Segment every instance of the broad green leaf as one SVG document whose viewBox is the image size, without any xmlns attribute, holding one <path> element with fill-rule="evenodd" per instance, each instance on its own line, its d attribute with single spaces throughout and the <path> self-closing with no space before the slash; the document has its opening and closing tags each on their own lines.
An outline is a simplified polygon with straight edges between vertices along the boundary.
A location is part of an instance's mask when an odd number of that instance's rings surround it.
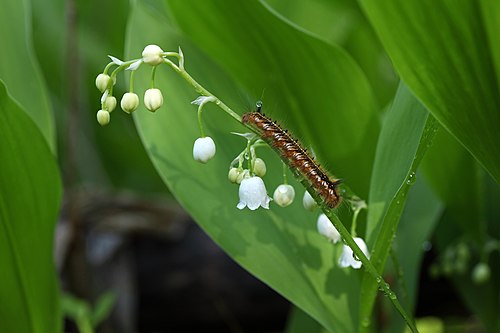
<svg viewBox="0 0 500 333">
<path fill-rule="evenodd" d="M 3 46 L 0 52 L 1 59 L 0 64 L 0 80 L 4 81 L 9 90 L 11 95 L 31 117 L 42 133 L 52 150 L 55 151 L 55 132 L 51 108 L 48 100 L 46 87 L 41 74 L 32 49 L 31 32 L 30 26 L 31 22 L 31 17 L 30 2 L 27 0 L 3 0 L 0 12 L 0 38 Z"/>
<path fill-rule="evenodd" d="M 498 26 L 500 11 L 493 1 L 457 0 L 410 0 L 399 2 L 388 0 L 360 0 L 363 6 L 402 79 L 433 115 L 488 171 L 500 183 L 500 97 L 496 69 L 498 70 Z M 485 23 L 481 10 L 481 2 L 487 14 Z M 490 52 L 489 44 L 494 50 Z"/>
<path fill-rule="evenodd" d="M 290 311 L 285 331 L 287 333 L 302 333 L 306 332 L 311 333 L 324 333 L 329 331 L 326 330 L 313 319 L 305 313 L 298 308 L 294 306 Z"/>
<path fill-rule="evenodd" d="M 402 83 L 391 107 L 385 117 L 378 143 L 371 184 L 368 205 L 367 238 L 368 247 L 372 249 L 371 260 L 378 271 L 382 274 L 406 201 L 408 191 L 414 183 L 416 178 L 416 169 L 427 148 L 431 143 L 436 130 L 435 121 L 415 98 L 404 84 Z M 366 278 L 363 281 L 361 300 L 361 320 L 363 324 L 369 321 L 377 290 L 377 282 L 366 274 Z M 360 325 L 360 329 L 367 329 L 365 325 Z"/>
<path fill-rule="evenodd" d="M 422 169 L 425 176 L 438 197 L 446 204 L 446 214 L 455 221 L 456 225 L 474 241 L 480 241 L 483 228 L 481 219 L 479 218 L 484 194 L 480 193 L 483 181 L 479 171 L 480 167 L 477 162 L 450 134 L 445 131 L 441 131 L 437 133 L 433 146 L 429 150 L 422 164 Z M 467 180 L 466 190 L 464 192 L 464 185 L 463 180 Z M 470 222 L 478 220 L 478 224 Z"/>
<path fill-rule="evenodd" d="M 367 80 L 357 65 L 341 48 L 328 44 L 300 31 L 271 14 L 261 2 L 254 0 L 241 3 L 230 3 L 220 0 L 200 2 L 187 6 L 183 0 L 166 1 L 171 14 L 185 35 L 224 69 L 254 97 L 251 108 L 263 93 L 264 112 L 284 124 L 307 146 L 311 145 L 319 160 L 325 163 L 332 173 L 344 179 L 354 192 L 363 197 L 367 197 L 369 181 L 378 131 L 377 105 Z"/>
<path fill-rule="evenodd" d="M 362 12 L 358 2 L 349 0 L 311 0 L 307 1 L 297 0 L 265 0 L 269 5 L 281 15 L 308 32 L 326 41 L 343 47 L 359 65 L 367 77 L 375 93 L 376 98 L 380 105 L 386 105 L 393 97 L 397 88 L 398 79 L 386 54 L 372 27 Z"/>
<path fill-rule="evenodd" d="M 2 136 L 0 143 L 0 157 L 2 161 L 0 168 L 0 268 L 0 300 L 0 332 L 59 332 L 61 326 L 59 304 L 59 294 L 52 250 L 54 229 L 58 214 L 61 194 L 61 185 L 57 167 L 46 141 L 34 123 L 8 95 L 4 85 L 0 82 L 0 132 Z"/>
<path fill-rule="evenodd" d="M 292 125 L 294 132 L 308 133 L 319 156 L 332 156 L 332 160 L 338 160 L 344 172 L 355 178 L 351 169 L 360 170 L 360 178 L 367 181 L 371 167 L 371 156 L 378 127 L 372 95 L 363 75 L 344 52 L 292 28 L 271 14 L 258 1 L 238 4 L 224 3 L 225 13 L 216 2 L 180 3 L 170 3 L 175 20 L 170 20 L 157 10 L 139 2 L 134 8 L 129 27 L 128 58 L 137 57 L 145 45 L 155 42 L 165 50 L 175 50 L 180 45 L 186 58 L 185 66 L 191 75 L 229 105 L 235 106 L 242 93 L 257 96 L 266 88 L 264 110 Z M 227 182 L 228 163 L 245 147 L 245 140 L 229 133 L 246 131 L 215 106 L 209 105 L 203 114 L 205 130 L 217 143 L 217 156 L 206 165 L 197 164 L 191 156 L 193 142 L 199 136 L 195 106 L 188 105 L 198 94 L 165 65 L 156 72 L 156 85 L 164 92 L 165 106 L 152 114 L 141 107 L 134 115 L 143 142 L 160 175 L 179 201 L 208 234 L 237 262 L 294 303 L 330 330 L 353 332 L 357 330 L 359 282 L 359 271 L 339 269 L 336 265 L 340 244 L 334 246 L 317 234 L 315 224 L 317 215 L 304 211 L 301 203 L 303 188 L 292 179 L 297 195 L 295 202 L 285 210 L 271 203 L 271 210 L 241 211 L 236 208 L 238 201 L 238 187 Z M 268 174 L 263 178 L 270 194 L 281 181 L 282 166 L 277 156 L 267 149 L 257 151 L 268 165 Z M 140 95 L 149 85 L 149 69 L 141 67 L 135 77 L 135 88 Z M 245 37 L 245 41 L 227 40 L 227 31 Z M 202 19 L 198 28 L 188 19 L 190 15 Z M 189 33 L 179 30 L 172 22 L 180 21 Z M 360 192 L 367 191 L 366 183 L 359 179 Z M 280 112 L 272 110 L 275 103 L 283 104 Z M 240 114 L 249 109 L 234 108 Z M 290 40 L 290 45 L 278 41 Z M 252 30 L 244 28 L 252 24 Z"/>
</svg>

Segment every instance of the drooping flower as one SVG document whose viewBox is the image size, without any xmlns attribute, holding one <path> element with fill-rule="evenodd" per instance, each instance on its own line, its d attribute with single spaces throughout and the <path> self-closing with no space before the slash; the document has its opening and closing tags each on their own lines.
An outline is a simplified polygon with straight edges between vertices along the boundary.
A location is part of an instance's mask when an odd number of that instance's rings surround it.
<svg viewBox="0 0 500 333">
<path fill-rule="evenodd" d="M 255 210 L 260 207 L 267 209 L 269 209 L 270 198 L 267 194 L 267 192 L 263 181 L 260 177 L 254 176 L 242 180 L 239 189 L 239 198 L 240 200 L 237 206 L 240 210 L 247 207 L 251 210 Z"/>
<path fill-rule="evenodd" d="M 317 229 L 319 233 L 329 239 L 331 242 L 336 243 L 340 240 L 341 237 L 340 234 L 329 219 L 325 214 L 321 214 L 318 218 L 317 223 Z"/>
<path fill-rule="evenodd" d="M 347 245 L 343 245 L 342 253 L 339 259 L 339 266 L 344 268 L 349 266 L 355 269 L 359 269 L 362 265 L 361 261 L 355 258 L 355 256 L 351 248 Z M 363 239 L 358 237 L 354 237 L 353 239 L 365 255 L 369 258 L 369 254 L 368 249 Z"/>
<path fill-rule="evenodd" d="M 211 137 L 203 137 L 197 139 L 194 144 L 193 149 L 193 158 L 197 161 L 202 163 L 206 163 L 213 158 L 216 152 L 216 147 L 214 142 Z"/>
<path fill-rule="evenodd" d="M 116 107 L 117 101 L 115 97 L 113 96 L 107 96 L 104 101 L 103 104 L 103 109 L 111 113 Z"/>
<path fill-rule="evenodd" d="M 163 105 L 163 98 L 162 94 L 160 90 L 155 88 L 151 88 L 151 89 L 146 90 L 144 97 L 144 103 L 146 107 L 149 111 L 154 112 Z"/>
<path fill-rule="evenodd" d="M 100 92 L 103 93 L 111 86 L 111 78 L 109 75 L 102 73 L 96 77 L 95 83 Z"/>
<path fill-rule="evenodd" d="M 307 190 L 304 194 L 303 201 L 303 205 L 306 210 L 312 211 L 317 207 L 317 203 L 316 202 L 312 197 L 308 191 Z"/>
<path fill-rule="evenodd" d="M 99 110 L 97 113 L 96 117 L 98 122 L 101 126 L 103 126 L 107 125 L 110 121 L 110 115 L 108 111 L 104 110 Z"/>
<path fill-rule="evenodd" d="M 139 98 L 137 94 L 129 92 L 128 92 L 123 95 L 123 96 L 121 100 L 121 106 L 122 110 L 129 114 L 136 110 L 139 104 Z"/>
<path fill-rule="evenodd" d="M 282 207 L 286 207 L 292 203 L 294 199 L 295 194 L 295 190 L 294 189 L 291 185 L 285 184 L 280 184 L 276 189 L 273 196 L 274 201 L 280 206 Z"/>
</svg>

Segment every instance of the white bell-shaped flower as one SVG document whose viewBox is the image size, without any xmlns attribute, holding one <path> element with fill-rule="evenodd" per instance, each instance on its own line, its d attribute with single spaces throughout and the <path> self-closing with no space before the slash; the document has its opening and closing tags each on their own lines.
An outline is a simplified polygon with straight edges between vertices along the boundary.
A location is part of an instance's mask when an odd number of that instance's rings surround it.
<svg viewBox="0 0 500 333">
<path fill-rule="evenodd" d="M 342 253 L 339 259 L 339 266 L 344 268 L 349 266 L 355 269 L 359 269 L 362 265 L 362 263 L 360 260 L 356 259 L 352 250 L 349 246 L 343 245 Z M 370 256 L 367 247 L 363 239 L 358 237 L 353 237 L 354 240 L 358 246 L 366 256 L 368 259 Z"/>
<path fill-rule="evenodd" d="M 104 110 L 99 110 L 96 115 L 98 123 L 102 126 L 103 126 L 107 125 L 110 121 L 110 115 L 108 111 Z"/>
<path fill-rule="evenodd" d="M 111 78 L 109 75 L 101 73 L 96 78 L 95 83 L 100 92 L 103 93 L 111 86 Z"/>
<path fill-rule="evenodd" d="M 162 94 L 160 90 L 155 88 L 152 88 L 147 90 L 146 91 L 144 95 L 144 103 L 146 107 L 149 111 L 154 112 L 163 105 L 163 98 Z"/>
<path fill-rule="evenodd" d="M 121 106 L 122 110 L 129 114 L 136 110 L 139 104 L 139 98 L 137 94 L 129 92 L 128 92 L 123 95 L 123 96 L 121 100 Z"/>
<path fill-rule="evenodd" d="M 312 197 L 308 191 L 307 190 L 304 194 L 303 201 L 303 205 L 306 210 L 312 211 L 317 207 L 317 203 L 316 202 Z"/>
<path fill-rule="evenodd" d="M 291 185 L 285 184 L 280 184 L 276 189 L 273 196 L 274 201 L 280 206 L 282 207 L 286 207 L 292 203 L 294 199 L 295 193 L 294 189 Z"/>
<path fill-rule="evenodd" d="M 317 229 L 319 233 L 329 239 L 331 242 L 336 243 L 340 240 L 341 237 L 340 234 L 329 219 L 325 214 L 321 214 L 318 218 L 317 223 Z"/>
<path fill-rule="evenodd" d="M 105 100 L 104 101 L 103 106 L 105 110 L 111 113 L 116 107 L 117 103 L 117 101 L 115 97 L 113 96 L 107 96 Z"/>
<path fill-rule="evenodd" d="M 240 200 L 237 206 L 240 210 L 247 207 L 251 210 L 255 210 L 260 207 L 267 209 L 269 209 L 270 198 L 267 194 L 264 182 L 260 177 L 255 176 L 248 178 L 242 180 L 239 189 L 239 198 Z"/>
<path fill-rule="evenodd" d="M 213 158 L 216 152 L 216 147 L 214 142 L 211 137 L 203 137 L 197 139 L 194 144 L 193 149 L 193 158 L 197 161 L 202 163 L 206 163 Z"/>
<path fill-rule="evenodd" d="M 154 66 L 161 64 L 164 60 L 161 54 L 164 52 L 158 45 L 147 45 L 144 49 L 142 53 L 143 61 L 145 63 Z"/>
</svg>

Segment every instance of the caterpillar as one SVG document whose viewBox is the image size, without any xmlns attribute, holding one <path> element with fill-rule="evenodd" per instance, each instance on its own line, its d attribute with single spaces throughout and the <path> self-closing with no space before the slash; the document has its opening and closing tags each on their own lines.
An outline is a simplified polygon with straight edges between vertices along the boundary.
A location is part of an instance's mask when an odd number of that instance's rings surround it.
<svg viewBox="0 0 500 333">
<path fill-rule="evenodd" d="M 315 189 L 326 205 L 331 208 L 336 208 L 341 202 L 341 197 L 337 188 L 342 181 L 339 179 L 331 179 L 314 160 L 302 146 L 287 131 L 282 129 L 278 124 L 270 119 L 261 112 L 262 106 L 262 102 L 257 102 L 256 111 L 243 114 L 242 119 L 242 123 L 250 126 L 255 129 L 263 140 L 279 153 L 281 159 L 298 175 L 307 180 L 308 184 Z"/>
</svg>

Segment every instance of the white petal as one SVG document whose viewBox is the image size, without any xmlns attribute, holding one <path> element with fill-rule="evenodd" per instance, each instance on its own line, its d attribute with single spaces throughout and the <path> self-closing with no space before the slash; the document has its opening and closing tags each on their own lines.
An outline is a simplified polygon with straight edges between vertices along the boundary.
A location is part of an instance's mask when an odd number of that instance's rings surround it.
<svg viewBox="0 0 500 333">
<path fill-rule="evenodd" d="M 327 238 L 334 243 L 337 243 L 340 239 L 341 238 L 340 234 L 329 219 L 325 214 L 321 214 L 318 218 L 317 223 L 317 229 L 319 233 Z"/>
<path fill-rule="evenodd" d="M 242 180 L 239 189 L 239 195 L 240 201 L 237 206 L 240 209 L 247 207 L 251 210 L 255 210 L 260 207 L 267 209 L 269 209 L 269 205 L 270 199 L 267 194 L 266 188 L 264 183 L 260 177 L 254 176 L 255 177 L 247 178 Z"/>
<path fill-rule="evenodd" d="M 101 103 L 105 103 L 104 102 L 108 96 L 109 94 L 109 90 L 106 90 L 103 94 L 101 98 Z"/>
<path fill-rule="evenodd" d="M 108 56 L 112 61 L 114 63 L 119 66 L 123 64 L 124 62 L 117 58 L 113 56 L 109 55 Z"/>
<path fill-rule="evenodd" d="M 342 253 L 339 259 L 339 266 L 342 267 L 352 267 L 356 269 L 359 269 L 362 265 L 361 261 L 357 260 L 354 256 L 352 249 L 348 246 L 344 244 Z M 369 258 L 369 253 L 366 245 L 362 238 L 356 237 L 354 237 L 354 240 L 358 246 L 367 257 Z"/>
<path fill-rule="evenodd" d="M 127 68 L 125 69 L 128 70 L 136 70 L 141 64 L 143 60 L 141 59 L 139 60 L 138 60 L 133 63 Z"/>
<path fill-rule="evenodd" d="M 255 138 L 256 136 L 256 134 L 254 133 L 243 133 L 233 132 L 229 132 L 232 134 L 246 138 L 247 140 L 251 140 Z"/>
<path fill-rule="evenodd" d="M 208 102 L 212 102 L 216 100 L 215 97 L 211 96 L 200 96 L 191 102 L 191 104 L 200 105 L 202 105 Z"/>
<path fill-rule="evenodd" d="M 214 142 L 212 138 L 207 136 L 208 137 L 198 138 L 195 142 L 193 148 L 193 158 L 197 161 L 202 163 L 206 163 L 213 158 L 216 152 L 216 147 Z"/>
<path fill-rule="evenodd" d="M 317 206 L 317 204 L 308 191 L 307 190 L 304 194 L 303 201 L 303 205 L 306 210 L 313 211 Z"/>
</svg>

